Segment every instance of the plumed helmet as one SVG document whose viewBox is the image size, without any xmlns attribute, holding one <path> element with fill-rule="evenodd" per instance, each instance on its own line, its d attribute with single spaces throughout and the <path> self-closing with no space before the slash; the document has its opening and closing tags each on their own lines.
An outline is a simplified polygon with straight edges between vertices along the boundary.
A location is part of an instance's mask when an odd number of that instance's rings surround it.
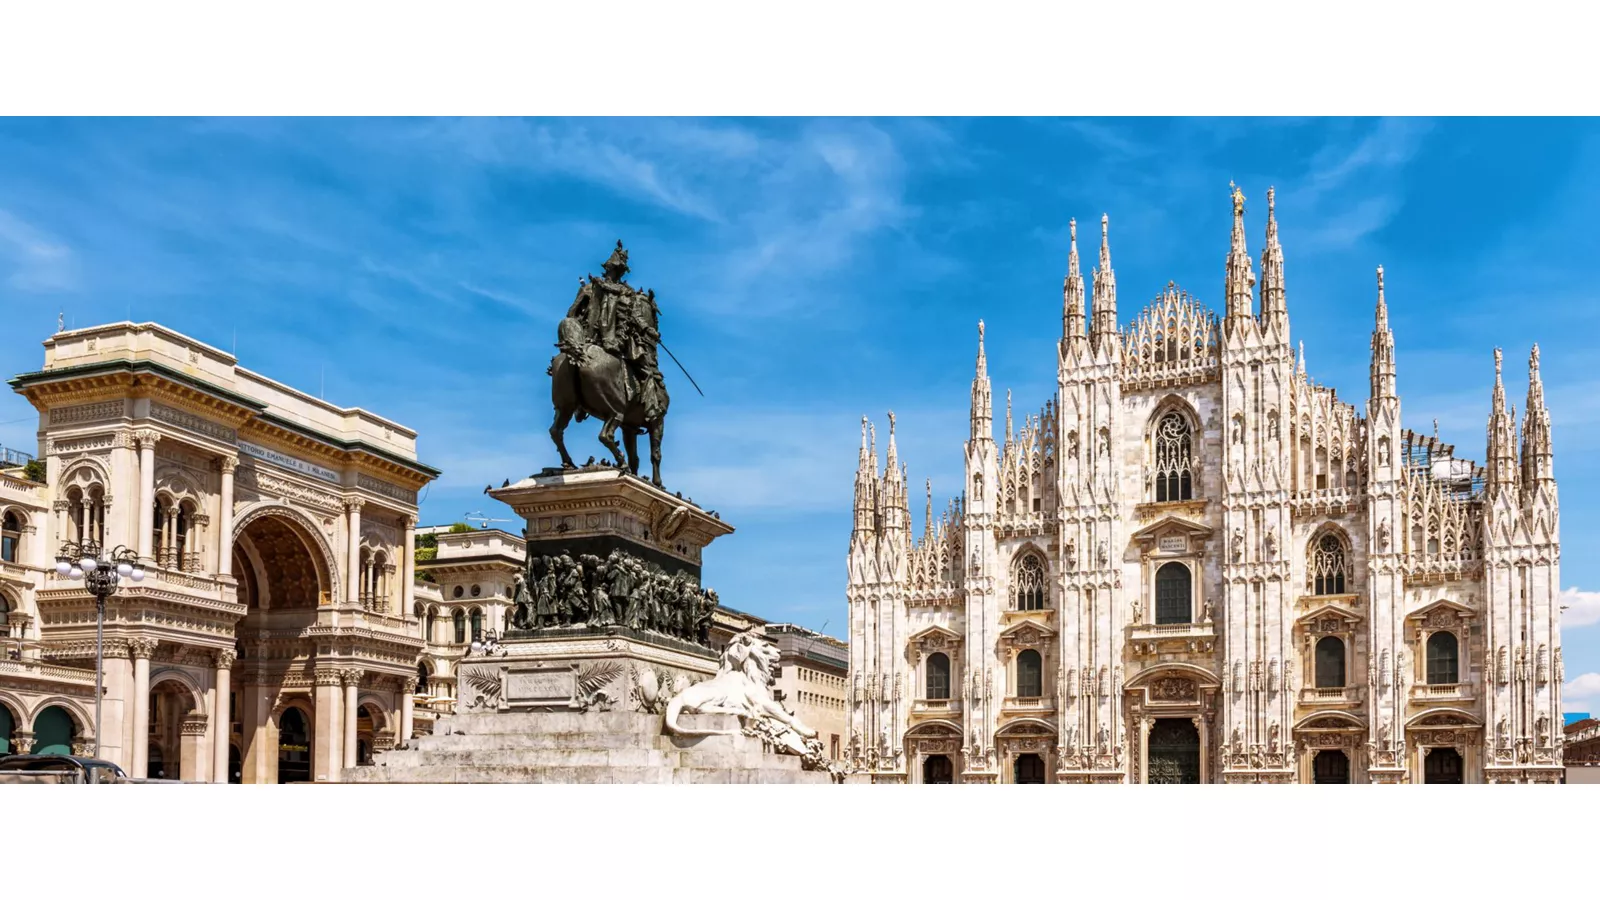
<svg viewBox="0 0 1600 900">
<path fill-rule="evenodd" d="M 628 259 L 628 251 L 624 248 L 621 240 L 619 239 L 612 254 L 604 264 L 604 268 L 609 271 L 614 270 L 625 273 L 629 270 Z"/>
</svg>

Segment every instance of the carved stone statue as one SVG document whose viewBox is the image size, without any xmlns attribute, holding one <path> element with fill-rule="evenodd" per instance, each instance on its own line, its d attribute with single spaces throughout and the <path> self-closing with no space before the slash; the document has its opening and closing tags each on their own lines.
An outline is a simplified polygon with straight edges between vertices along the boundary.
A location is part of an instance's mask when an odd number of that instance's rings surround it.
<svg viewBox="0 0 1600 900">
<path fill-rule="evenodd" d="M 513 622 L 518 628 L 527 629 L 536 627 L 534 604 L 528 586 L 527 580 L 522 572 L 517 572 L 514 577 L 513 605 L 514 603 Z"/>
<path fill-rule="evenodd" d="M 603 277 L 586 279 L 557 329 L 557 353 L 546 372 L 551 376 L 555 420 L 549 431 L 565 468 L 576 468 L 564 443 L 564 433 L 570 421 L 592 417 L 602 422 L 600 441 L 613 456 L 616 465 L 637 474 L 640 462 L 636 440 L 641 433 L 649 436 L 653 484 L 661 486 L 660 451 L 669 399 L 657 362 L 659 312 L 653 291 L 641 291 L 624 281 L 629 269 L 627 252 L 620 241 L 609 259 L 602 265 Z M 628 459 L 614 437 L 620 428 Z"/>
<path fill-rule="evenodd" d="M 771 686 L 779 657 L 778 648 L 751 629 L 736 635 L 723 652 L 718 674 L 711 679 L 688 687 L 669 700 L 664 716 L 665 731 L 680 735 L 733 734 L 742 732 L 757 737 L 778 751 L 800 756 L 808 768 L 830 771 L 837 782 L 842 780 L 843 773 L 836 764 L 827 759 L 816 731 L 804 724 L 772 697 Z M 685 713 L 735 715 L 741 720 L 742 729 L 689 729 L 679 719 Z"/>
<path fill-rule="evenodd" d="M 1142 605 L 1136 600 L 1130 603 L 1132 619 L 1132 623 L 1137 626 L 1142 624 Z"/>
</svg>

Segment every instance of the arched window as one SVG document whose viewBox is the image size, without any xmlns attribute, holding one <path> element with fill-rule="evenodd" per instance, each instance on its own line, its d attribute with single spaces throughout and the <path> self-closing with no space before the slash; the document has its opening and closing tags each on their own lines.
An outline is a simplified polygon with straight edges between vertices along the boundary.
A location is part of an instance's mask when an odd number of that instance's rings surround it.
<svg viewBox="0 0 1600 900">
<path fill-rule="evenodd" d="M 431 643 L 437 640 L 436 631 L 436 625 L 437 613 L 436 609 L 430 607 L 427 611 L 426 616 L 423 636 L 424 640 Z"/>
<path fill-rule="evenodd" d="M 1043 564 L 1038 555 L 1030 552 L 1020 557 L 1014 566 L 1012 572 L 1012 596 L 1014 608 L 1020 610 L 1041 610 L 1045 608 L 1045 572 Z"/>
<path fill-rule="evenodd" d="M 466 643 L 466 617 L 464 611 L 460 609 L 456 609 L 452 615 L 454 630 L 454 643 L 458 644 L 462 644 Z"/>
<path fill-rule="evenodd" d="M 157 497 L 153 503 L 152 525 L 151 530 L 152 534 L 151 545 L 154 549 L 155 557 L 158 565 L 165 566 L 169 565 L 169 547 L 166 540 L 167 512 L 167 506 L 162 497 Z"/>
<path fill-rule="evenodd" d="M 416 694 L 428 694 L 429 671 L 425 661 L 419 660 L 418 665 Z"/>
<path fill-rule="evenodd" d="M 933 700 L 948 700 L 950 696 L 950 662 L 948 656 L 943 653 L 933 653 L 926 660 L 926 699 Z"/>
<path fill-rule="evenodd" d="M 10 635 L 9 615 L 12 607 L 9 599 L 4 593 L 0 593 L 0 637 L 6 637 Z"/>
<path fill-rule="evenodd" d="M 1017 696 L 1021 698 L 1037 698 L 1042 696 L 1042 659 L 1037 650 L 1025 650 L 1018 655 L 1016 664 L 1018 681 Z"/>
<path fill-rule="evenodd" d="M 1458 640 L 1452 632 L 1441 631 L 1435 633 L 1429 637 L 1426 648 L 1427 658 L 1427 683 L 1432 684 L 1458 684 Z"/>
<path fill-rule="evenodd" d="M 1309 549 L 1307 572 L 1308 589 L 1312 595 L 1331 595 L 1347 593 L 1348 583 L 1347 577 L 1348 569 L 1347 558 L 1343 543 L 1335 534 L 1323 534 Z"/>
<path fill-rule="evenodd" d="M 1192 429 L 1188 421 L 1179 413 L 1171 412 L 1159 419 L 1154 436 L 1155 502 L 1192 500 Z"/>
<path fill-rule="evenodd" d="M 8 511 L 0 522 L 0 559 L 10 563 L 17 563 L 19 559 L 21 532 L 21 522 L 16 513 Z"/>
<path fill-rule="evenodd" d="M 1155 579 L 1156 607 L 1156 625 L 1185 624 L 1192 622 L 1192 578 L 1188 567 L 1179 562 L 1170 562 L 1158 568 Z"/>
<path fill-rule="evenodd" d="M 1315 687 L 1320 688 L 1342 688 L 1346 685 L 1345 662 L 1345 646 L 1343 640 L 1337 637 L 1327 636 L 1318 641 L 1315 651 Z"/>
<path fill-rule="evenodd" d="M 929 756 L 924 760 L 923 769 L 923 784 L 953 784 L 953 766 L 950 759 L 947 755 L 940 754 Z"/>
<path fill-rule="evenodd" d="M 475 608 L 470 612 L 471 636 L 474 642 L 481 641 L 483 636 L 483 612 L 480 608 Z"/>
</svg>

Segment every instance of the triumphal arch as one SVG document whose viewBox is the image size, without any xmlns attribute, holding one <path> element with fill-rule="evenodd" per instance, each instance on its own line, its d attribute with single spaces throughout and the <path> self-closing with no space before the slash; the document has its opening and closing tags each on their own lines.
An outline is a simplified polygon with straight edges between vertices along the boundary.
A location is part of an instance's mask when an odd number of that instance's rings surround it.
<svg viewBox="0 0 1600 900">
<path fill-rule="evenodd" d="M 40 461 L 32 479 L 11 471 L 0 483 L 0 513 L 19 525 L 0 579 L 6 602 L 6 660 L 0 664 L 0 737 L 13 751 L 96 752 L 136 776 L 253 783 L 338 780 L 340 771 L 410 736 L 417 661 L 425 642 L 410 603 L 418 490 L 439 474 L 416 459 L 415 432 L 364 410 L 335 406 L 241 367 L 233 356 L 159 325 L 124 323 L 56 333 L 45 341 L 45 366 L 9 382 L 39 410 Z M 96 603 L 79 582 L 55 573 L 56 556 L 65 541 L 127 547 L 145 561 L 146 579 L 121 585 L 106 607 L 101 735 L 93 735 Z"/>
</svg>

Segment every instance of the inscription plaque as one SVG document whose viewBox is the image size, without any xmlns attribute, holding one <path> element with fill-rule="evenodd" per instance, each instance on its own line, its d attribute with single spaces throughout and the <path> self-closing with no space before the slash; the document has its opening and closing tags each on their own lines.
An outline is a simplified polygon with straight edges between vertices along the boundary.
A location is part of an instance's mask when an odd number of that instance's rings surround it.
<svg viewBox="0 0 1600 900">
<path fill-rule="evenodd" d="M 577 664 L 509 668 L 506 673 L 506 704 L 513 709 L 542 708 L 564 708 L 570 705 L 577 694 Z"/>
<path fill-rule="evenodd" d="M 1179 553 L 1188 551 L 1188 542 L 1186 537 L 1179 535 L 1171 535 L 1161 537 L 1158 543 L 1158 547 L 1161 552 L 1168 553 Z"/>
</svg>

